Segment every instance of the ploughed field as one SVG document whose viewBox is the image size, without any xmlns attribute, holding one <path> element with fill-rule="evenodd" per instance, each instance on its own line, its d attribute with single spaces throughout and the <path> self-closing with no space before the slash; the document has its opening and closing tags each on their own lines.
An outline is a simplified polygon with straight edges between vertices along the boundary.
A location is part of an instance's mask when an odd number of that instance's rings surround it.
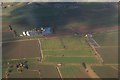
<svg viewBox="0 0 120 80">
<path fill-rule="evenodd" d="M 3 43 L 2 46 L 3 46 L 2 55 L 3 60 L 18 59 L 25 58 L 29 58 L 40 57 L 40 53 L 41 55 L 40 50 L 40 46 L 38 40 L 31 40 L 27 41 L 13 42 Z"/>
<path fill-rule="evenodd" d="M 118 78 L 118 71 L 114 69 L 110 66 L 92 66 L 92 68 L 98 75 L 99 76 L 102 78 Z M 117 69 L 117 68 L 116 67 L 116 69 Z"/>
<path fill-rule="evenodd" d="M 104 63 L 117 64 L 118 62 L 118 31 L 111 31 L 109 32 L 97 33 L 93 35 L 94 38 L 101 47 L 100 48 L 96 48 L 96 49 L 103 59 L 104 61 Z"/>
</svg>

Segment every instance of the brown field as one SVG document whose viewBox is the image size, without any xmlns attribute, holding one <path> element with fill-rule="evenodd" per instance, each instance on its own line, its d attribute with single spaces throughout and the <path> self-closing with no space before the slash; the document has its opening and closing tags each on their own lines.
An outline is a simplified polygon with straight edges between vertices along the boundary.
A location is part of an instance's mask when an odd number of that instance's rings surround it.
<svg viewBox="0 0 120 80">
<path fill-rule="evenodd" d="M 13 59 L 28 58 L 39 57 L 40 55 L 40 47 L 37 40 L 32 41 L 32 40 L 29 41 L 15 42 L 4 43 L 2 44 L 3 48 L 2 55 L 3 53 L 3 58 L 2 56 L 3 60 L 9 59 Z"/>
<path fill-rule="evenodd" d="M 37 62 L 33 59 L 34 60 L 26 60 L 28 61 L 29 69 L 21 69 L 23 70 L 22 73 L 19 73 L 16 68 L 17 67 L 10 68 L 12 71 L 9 76 L 9 78 L 60 78 L 59 73 L 57 71 L 56 67 L 53 65 L 45 65 Z M 14 65 L 19 62 L 23 62 L 18 60 L 16 61 L 10 61 L 10 64 Z M 4 65 L 5 68 L 6 66 L 6 68 L 3 69 L 3 79 L 5 77 L 5 73 L 7 68 L 7 66 L 8 65 Z M 38 70 L 40 70 L 40 75 L 38 71 Z"/>
<path fill-rule="evenodd" d="M 59 78 L 60 77 L 58 72 L 55 66 L 53 65 L 42 65 L 38 64 L 38 65 L 31 66 L 31 68 L 29 69 L 34 70 L 40 70 L 41 72 L 41 76 L 40 74 L 41 78 Z"/>
<path fill-rule="evenodd" d="M 95 35 L 93 36 L 94 38 L 100 46 L 100 48 L 96 48 L 97 52 L 100 54 L 103 59 L 104 63 L 113 64 L 117 64 L 118 62 L 118 30 L 113 31 L 100 33 L 93 34 Z"/>
<path fill-rule="evenodd" d="M 101 78 L 118 78 L 118 71 L 109 66 L 94 66 L 92 67 L 96 74 Z"/>
<path fill-rule="evenodd" d="M 96 49 L 101 56 L 104 60 L 104 63 L 115 64 L 119 63 L 118 62 L 118 47 L 116 45 L 115 47 L 113 46 L 111 47 L 103 47 Z"/>
</svg>

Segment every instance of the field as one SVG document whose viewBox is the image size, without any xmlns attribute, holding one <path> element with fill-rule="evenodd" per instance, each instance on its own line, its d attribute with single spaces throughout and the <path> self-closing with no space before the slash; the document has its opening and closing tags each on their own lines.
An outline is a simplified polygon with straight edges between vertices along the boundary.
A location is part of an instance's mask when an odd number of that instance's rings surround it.
<svg viewBox="0 0 120 80">
<path fill-rule="evenodd" d="M 65 63 L 80 63 L 84 62 L 89 63 L 96 63 L 98 62 L 96 58 L 93 54 L 93 53 L 92 49 L 88 46 L 83 37 L 82 39 L 80 36 L 74 36 L 70 35 L 72 36 L 67 36 L 59 37 L 51 39 L 41 40 L 43 53 L 44 54 L 44 58 L 43 63 L 44 61 L 46 62 Z"/>
<path fill-rule="evenodd" d="M 118 78 L 118 71 L 114 69 L 109 66 L 94 66 L 92 67 L 93 69 L 98 75 L 99 76 L 102 78 Z"/>
<path fill-rule="evenodd" d="M 3 52 L 2 50 L 3 56 L 2 55 L 3 60 L 9 59 L 7 60 L 11 59 L 14 59 L 27 58 L 40 57 L 40 53 L 41 55 L 40 50 L 40 46 L 38 41 L 36 40 L 32 41 L 32 40 L 29 41 L 15 42 L 3 43 L 2 47 L 3 45 Z"/>
<path fill-rule="evenodd" d="M 11 5 L 10 7 L 2 8 L 2 36 L 3 40 L 2 47 L 2 59 L 3 57 L 2 64 L 2 77 L 5 78 L 7 73 L 11 74 L 7 78 L 63 78 L 97 78 L 101 77 L 102 78 L 117 78 L 118 58 L 118 31 L 104 32 L 103 33 L 101 29 L 107 29 L 112 28 L 117 25 L 117 16 L 118 18 L 117 11 L 117 3 L 80 3 L 76 2 L 70 3 L 35 3 L 29 4 L 24 2 L 22 3 L 5 3 L 4 6 Z M 10 33 L 8 25 L 12 26 L 13 30 L 15 30 L 17 34 L 18 35 L 22 34 L 23 31 L 31 30 L 35 28 L 39 29 L 42 27 L 50 27 L 53 31 L 53 33 L 49 35 L 29 37 L 15 37 L 12 32 L 12 30 Z M 93 32 L 93 38 L 100 46 L 99 48 L 95 48 L 100 55 L 103 59 L 104 63 L 100 63 L 100 59 L 99 58 L 95 53 L 95 52 L 89 44 L 84 36 L 85 35 L 90 32 L 90 33 Z M 22 65 L 22 72 L 17 71 L 17 65 L 22 63 L 24 62 L 28 67 L 28 69 L 24 69 Z M 88 73 L 85 69 L 85 65 L 82 64 L 85 63 L 88 69 Z M 100 32 L 98 32 L 94 30 L 98 30 Z"/>
<path fill-rule="evenodd" d="M 94 34 L 93 38 L 94 36 L 94 38 L 101 47 L 100 48 L 96 48 L 96 49 L 98 52 L 102 57 L 104 61 L 104 63 L 106 63 L 117 64 L 118 62 L 118 31 L 113 31 L 109 32 L 105 32 L 101 33 L 96 34 L 98 33 Z"/>
<path fill-rule="evenodd" d="M 10 64 L 11 65 L 13 65 L 13 67 L 11 68 L 9 68 L 11 70 L 10 75 L 9 77 L 12 78 L 59 78 L 59 75 L 55 66 L 53 65 L 48 65 L 40 64 L 39 60 L 38 62 L 35 58 L 32 59 L 28 59 L 14 60 L 10 61 L 11 60 L 7 61 L 4 61 L 3 64 L 3 68 L 4 66 L 3 71 L 3 78 L 5 78 L 5 72 L 6 72 Z M 15 65 L 21 62 L 25 62 L 23 61 L 27 61 L 28 66 L 29 64 L 29 69 L 21 69 L 24 71 L 22 73 L 18 72 L 16 66 Z M 40 75 L 38 71 L 40 70 Z M 7 63 L 9 62 L 9 65 Z"/>
<path fill-rule="evenodd" d="M 30 77 L 32 77 L 33 73 L 34 73 L 35 76 L 33 77 L 38 77 L 47 78 L 51 77 L 58 78 L 59 76 L 58 72 L 55 65 L 56 65 L 59 63 L 65 64 L 69 64 L 71 65 L 67 67 L 66 66 L 62 66 L 61 70 L 63 69 L 62 73 L 60 73 L 64 76 L 66 76 L 64 73 L 64 67 L 69 69 L 67 70 L 69 70 L 73 69 L 73 71 L 78 71 L 76 72 L 76 74 L 70 77 L 76 78 L 74 77 L 76 76 L 80 77 L 79 75 L 81 75 L 83 73 L 84 76 L 82 77 L 87 77 L 84 71 L 84 69 L 81 71 L 79 73 L 79 71 L 76 70 L 81 70 L 79 65 L 77 66 L 71 66 L 73 64 L 81 64 L 84 62 L 88 64 L 98 63 L 98 61 L 94 55 L 93 53 L 94 53 L 88 44 L 84 41 L 84 37 L 70 35 L 68 36 L 67 36 L 43 39 L 39 39 L 41 42 L 42 48 L 41 46 L 43 53 L 43 59 L 41 64 L 40 62 L 36 60 L 41 57 L 40 53 L 37 52 L 40 52 L 40 45 L 38 41 L 38 40 L 23 41 L 19 41 L 19 40 L 15 42 L 16 41 L 5 43 L 3 43 L 3 63 L 4 67 L 3 71 L 4 75 L 7 67 L 8 67 L 7 65 L 8 61 L 10 64 L 16 64 L 24 61 L 25 60 L 29 62 L 29 65 L 30 69 L 28 70 L 24 70 L 21 74 L 19 73 L 14 69 L 13 70 L 9 77 L 28 77 L 27 75 L 31 75 Z M 41 69 L 41 74 L 40 76 L 37 71 L 36 73 L 35 71 Z M 54 69 L 49 69 L 51 64 L 51 67 L 52 65 Z M 32 69 L 34 72 L 32 73 L 30 73 Z M 54 70 L 56 71 L 53 71 Z M 53 73 L 50 73 L 51 72 Z M 24 76 L 25 75 L 27 76 Z M 75 70 L 74 69 L 75 68 Z M 78 72 L 78 74 L 77 73 Z"/>
<path fill-rule="evenodd" d="M 66 78 L 71 78 L 69 77 L 74 78 L 88 78 L 89 77 L 84 70 L 84 68 L 83 70 L 81 66 L 74 66 L 66 65 L 62 67 L 60 67 L 60 70 L 63 76 L 61 77 Z"/>
<path fill-rule="evenodd" d="M 99 33 L 95 33 L 93 36 L 94 38 L 100 46 L 99 48 L 96 48 L 97 52 L 100 54 L 103 59 L 104 62 L 102 63 L 106 65 L 103 66 L 94 66 L 92 67 L 93 69 L 97 74 L 99 76 L 102 78 L 109 78 L 107 77 L 112 78 L 117 78 L 118 76 L 118 63 L 119 65 L 118 60 L 118 32 L 116 29 L 115 31 L 103 32 Z"/>
</svg>

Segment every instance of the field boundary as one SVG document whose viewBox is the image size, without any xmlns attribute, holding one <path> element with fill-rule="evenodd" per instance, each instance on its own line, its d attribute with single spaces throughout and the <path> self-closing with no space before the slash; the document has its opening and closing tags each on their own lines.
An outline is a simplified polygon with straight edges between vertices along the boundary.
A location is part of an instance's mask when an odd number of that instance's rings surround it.
<svg viewBox="0 0 120 80">
<path fill-rule="evenodd" d="M 61 79 L 62 80 L 63 80 L 63 79 L 62 75 L 58 66 L 56 66 L 58 72 Z"/>
<path fill-rule="evenodd" d="M 87 36 L 87 37 L 92 46 L 96 47 L 94 48 L 99 48 L 100 46 L 89 33 Z M 95 42 L 96 46 L 94 44 Z"/>
<path fill-rule="evenodd" d="M 22 60 L 33 59 L 39 58 L 40 57 L 35 57 L 33 58 L 25 58 L 13 59 L 8 59 L 3 61 L 15 61 Z"/>
<path fill-rule="evenodd" d="M 34 38 L 35 39 L 26 39 L 16 40 L 4 41 L 1 43 L 6 43 L 17 42 L 21 42 L 33 40 L 38 40 Z"/>
<path fill-rule="evenodd" d="M 91 42 L 85 39 L 87 41 L 85 42 L 89 42 L 88 43 L 97 56 L 101 64 L 103 63 L 103 60 L 100 54 L 96 51 L 95 47 L 91 44 Z"/>
<path fill-rule="evenodd" d="M 89 77 L 94 78 L 100 78 L 93 70 L 88 64 L 87 66 L 87 71 L 88 69 L 87 75 L 88 73 Z M 100 80 L 102 79 L 97 79 Z"/>
<path fill-rule="evenodd" d="M 113 66 L 111 66 L 112 68 L 118 71 L 120 71 L 120 70 Z"/>
<path fill-rule="evenodd" d="M 40 47 L 40 51 L 41 57 L 40 62 L 42 62 L 43 58 L 43 53 L 41 43 L 41 42 L 39 38 L 38 40 Z"/>
</svg>

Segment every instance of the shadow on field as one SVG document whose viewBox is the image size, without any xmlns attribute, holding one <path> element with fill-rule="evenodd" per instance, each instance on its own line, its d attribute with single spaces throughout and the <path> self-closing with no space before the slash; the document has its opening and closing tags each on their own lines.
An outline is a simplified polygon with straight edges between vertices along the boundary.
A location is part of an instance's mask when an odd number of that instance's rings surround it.
<svg viewBox="0 0 120 80">
<path fill-rule="evenodd" d="M 29 29 L 33 29 L 31 28 L 36 27 L 38 28 L 42 26 L 49 26 L 55 28 L 53 27 L 57 27 L 57 30 L 70 29 L 81 29 L 81 32 L 84 27 L 87 31 L 92 30 L 98 28 L 105 27 L 109 27 L 117 25 L 117 7 L 117 3 L 113 2 L 115 3 L 109 2 L 111 3 L 104 2 L 106 3 L 89 3 L 71 2 L 73 3 L 69 2 L 65 3 L 63 2 L 55 3 L 51 2 L 45 3 L 41 2 L 43 3 L 37 3 L 27 4 L 26 2 L 26 5 L 22 7 L 16 9 L 11 12 L 11 17 L 12 23 L 20 27 L 18 28 Z"/>
</svg>

